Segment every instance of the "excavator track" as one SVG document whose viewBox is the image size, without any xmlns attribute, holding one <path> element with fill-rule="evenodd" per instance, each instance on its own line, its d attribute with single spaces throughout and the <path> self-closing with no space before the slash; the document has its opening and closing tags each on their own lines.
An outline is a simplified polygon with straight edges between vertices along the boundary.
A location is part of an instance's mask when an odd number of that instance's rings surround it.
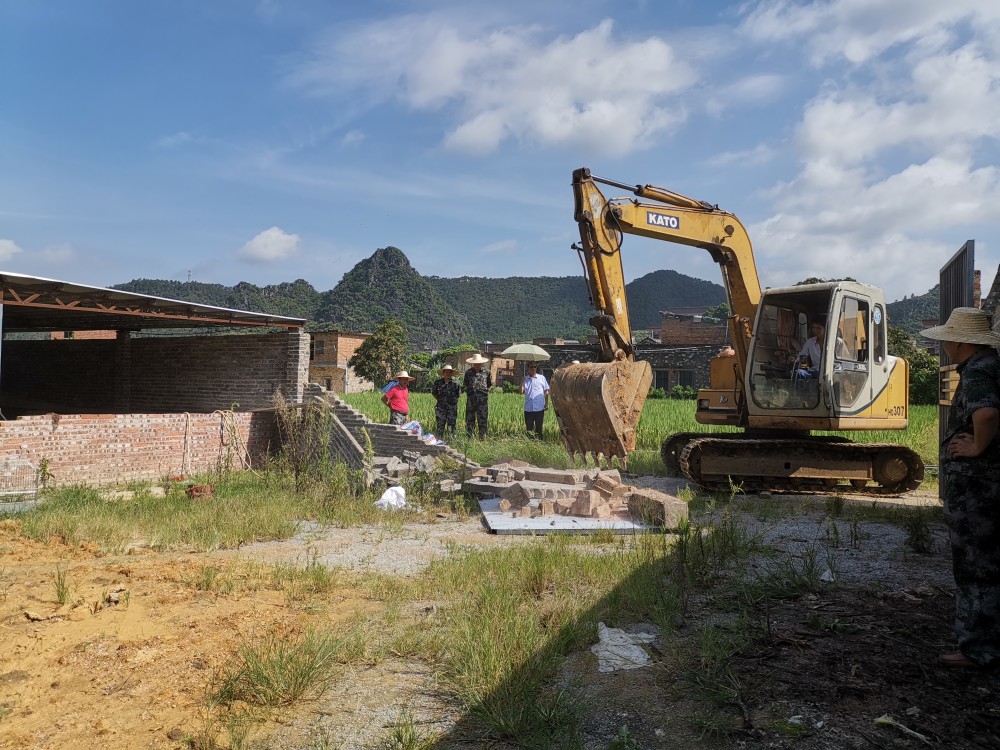
<svg viewBox="0 0 1000 750">
<path fill-rule="evenodd" d="M 680 432 L 671 435 L 662 442 L 661 449 L 661 458 L 670 476 L 683 476 L 680 461 L 680 455 L 687 444 L 694 440 L 710 437 L 719 440 L 741 440 L 754 439 L 752 433 L 743 432 L 715 433 L 711 434 L 704 432 Z M 813 436 L 810 440 L 820 442 L 850 442 L 846 437 L 833 435 Z M 776 434 L 771 430 L 771 434 L 759 439 L 767 442 L 785 438 L 802 439 L 803 433 L 797 435 L 785 434 Z"/>
<path fill-rule="evenodd" d="M 679 453 L 679 464 L 683 476 L 703 488 L 712 491 L 732 491 L 735 487 L 744 492 L 766 491 L 801 494 L 846 494 L 876 496 L 894 496 L 916 489 L 924 478 L 924 465 L 918 454 L 903 446 L 892 444 L 870 444 L 834 441 L 812 437 L 792 439 L 723 439 L 713 436 L 690 440 Z"/>
</svg>

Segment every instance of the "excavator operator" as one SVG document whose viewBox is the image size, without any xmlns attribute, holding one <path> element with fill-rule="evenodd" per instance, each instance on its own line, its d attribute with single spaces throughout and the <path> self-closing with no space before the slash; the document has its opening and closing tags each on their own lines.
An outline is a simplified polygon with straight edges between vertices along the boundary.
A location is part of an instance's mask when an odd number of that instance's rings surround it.
<svg viewBox="0 0 1000 750">
<path fill-rule="evenodd" d="M 793 366 L 793 378 L 806 379 L 818 379 L 822 362 L 822 350 L 826 329 L 826 315 L 816 315 L 810 321 L 810 331 L 813 335 L 805 341 L 795 359 Z M 838 359 L 851 358 L 846 343 L 838 333 L 836 343 Z"/>
</svg>

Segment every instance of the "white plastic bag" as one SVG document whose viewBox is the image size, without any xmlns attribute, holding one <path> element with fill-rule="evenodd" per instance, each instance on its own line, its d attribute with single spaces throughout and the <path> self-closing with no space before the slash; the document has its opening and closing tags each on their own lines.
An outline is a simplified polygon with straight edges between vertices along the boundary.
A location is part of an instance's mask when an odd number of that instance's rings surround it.
<svg viewBox="0 0 1000 750">
<path fill-rule="evenodd" d="M 600 673 L 640 668 L 652 662 L 651 658 L 643 645 L 654 641 L 656 636 L 645 633 L 639 633 L 631 634 L 617 628 L 609 628 L 602 622 L 598 622 L 599 643 L 592 646 L 591 651 L 598 656 Z"/>
<path fill-rule="evenodd" d="M 406 507 L 405 492 L 404 488 L 399 486 L 393 486 L 386 489 L 380 498 L 374 504 L 382 510 L 392 510 L 401 509 Z"/>
</svg>

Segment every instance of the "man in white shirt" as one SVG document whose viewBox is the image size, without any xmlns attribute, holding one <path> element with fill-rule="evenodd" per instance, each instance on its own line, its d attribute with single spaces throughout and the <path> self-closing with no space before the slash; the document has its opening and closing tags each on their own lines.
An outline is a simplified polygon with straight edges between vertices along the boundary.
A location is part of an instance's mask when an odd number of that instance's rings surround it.
<svg viewBox="0 0 1000 750">
<path fill-rule="evenodd" d="M 533 431 L 538 439 L 542 439 L 542 430 L 544 415 L 548 405 L 549 395 L 549 385 L 544 375 L 538 373 L 536 363 L 528 363 L 528 371 L 522 382 L 520 392 L 525 395 L 524 415 L 526 430 L 530 437 Z"/>
<path fill-rule="evenodd" d="M 804 343 L 795 359 L 793 367 L 793 378 L 812 379 L 818 378 L 822 364 L 823 356 L 822 348 L 825 338 L 826 316 L 816 316 L 811 321 L 810 330 L 813 335 Z M 844 340 L 839 335 L 836 341 L 837 355 L 838 359 L 853 359 Z"/>
</svg>

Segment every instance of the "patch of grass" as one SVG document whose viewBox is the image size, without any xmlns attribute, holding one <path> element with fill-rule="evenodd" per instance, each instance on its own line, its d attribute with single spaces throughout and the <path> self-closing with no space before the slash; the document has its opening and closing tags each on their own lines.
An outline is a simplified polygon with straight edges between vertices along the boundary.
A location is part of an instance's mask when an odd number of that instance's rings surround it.
<svg viewBox="0 0 1000 750">
<path fill-rule="evenodd" d="M 389 728 L 382 737 L 375 741 L 371 746 L 372 750 L 430 750 L 436 746 L 436 739 L 432 735 L 421 732 L 417 727 L 413 716 L 408 710 L 404 709 L 396 720 Z"/>
<path fill-rule="evenodd" d="M 69 582 L 67 571 L 62 568 L 61 564 L 57 564 L 56 567 L 53 584 L 56 602 L 61 605 L 66 605 L 70 600 L 72 593 L 72 588 Z"/>
<path fill-rule="evenodd" d="M 257 644 L 246 644 L 239 649 L 235 665 L 225 670 L 218 678 L 218 684 L 212 695 L 213 700 L 221 704 L 230 704 L 239 701 L 252 706 L 269 707 L 287 706 L 301 699 L 318 697 L 325 691 L 333 677 L 333 669 L 338 664 L 341 645 L 332 635 L 310 630 L 298 636 L 274 635 Z"/>
<path fill-rule="evenodd" d="M 932 522 L 940 520 L 941 514 L 940 509 L 932 508 L 908 508 L 902 513 L 901 524 L 906 533 L 905 545 L 913 551 L 919 554 L 926 554 L 932 552 L 934 544 L 932 528 Z"/>
</svg>

